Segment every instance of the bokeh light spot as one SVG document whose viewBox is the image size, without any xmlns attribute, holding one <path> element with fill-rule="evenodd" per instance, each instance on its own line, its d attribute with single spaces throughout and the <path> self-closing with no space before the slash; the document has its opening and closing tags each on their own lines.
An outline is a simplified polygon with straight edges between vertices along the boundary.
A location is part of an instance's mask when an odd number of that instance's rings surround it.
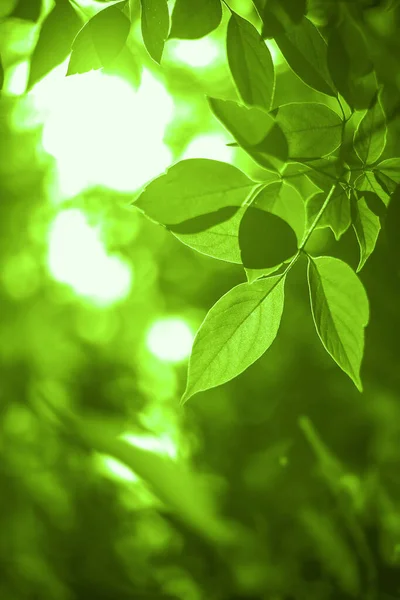
<svg viewBox="0 0 400 600">
<path fill-rule="evenodd" d="M 165 130 L 173 115 L 173 101 L 166 89 L 148 70 L 144 69 L 140 86 L 137 90 L 121 77 L 105 74 L 99 71 L 65 77 L 65 64 L 53 71 L 33 88 L 31 93 L 35 109 L 43 115 L 44 126 L 42 143 L 45 151 L 56 158 L 59 190 L 61 197 L 70 197 L 92 186 L 98 185 L 124 192 L 134 191 L 168 167 L 172 160 L 172 153 L 163 141 Z"/>
<path fill-rule="evenodd" d="M 221 49 L 221 45 L 218 41 L 208 37 L 205 37 L 197 40 L 171 40 L 169 43 L 169 51 L 175 60 L 194 68 L 204 68 L 213 64 L 222 54 Z"/>
<path fill-rule="evenodd" d="M 77 294 L 90 300 L 95 304 L 102 306 L 110 305 L 127 297 L 132 286 L 133 276 L 131 267 L 120 257 L 107 255 L 98 231 L 88 224 L 84 214 L 79 209 L 69 209 L 58 214 L 52 224 L 49 234 L 48 257 L 48 265 L 51 275 L 58 281 L 69 285 Z"/>
<path fill-rule="evenodd" d="M 189 357 L 192 348 L 194 337 L 194 333 L 188 324 L 184 319 L 180 318 L 169 317 L 164 319 L 157 320 L 148 331 L 146 343 L 149 350 L 154 356 L 163 361 L 175 363 L 181 362 Z"/>
<path fill-rule="evenodd" d="M 182 159 L 197 158 L 205 158 L 213 160 L 217 160 L 225 162 L 232 163 L 234 158 L 235 150 L 234 148 L 226 145 L 231 141 L 225 134 L 215 133 L 209 133 L 196 136 L 188 145 L 184 152 Z"/>
</svg>

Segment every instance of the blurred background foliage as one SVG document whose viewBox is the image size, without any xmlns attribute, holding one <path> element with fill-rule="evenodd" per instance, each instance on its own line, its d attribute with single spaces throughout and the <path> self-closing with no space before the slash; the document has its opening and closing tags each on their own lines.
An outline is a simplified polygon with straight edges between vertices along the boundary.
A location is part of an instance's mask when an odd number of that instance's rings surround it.
<svg viewBox="0 0 400 600">
<path fill-rule="evenodd" d="M 261 169 L 231 143 L 230 137 L 212 115 L 204 96 L 237 98 L 226 62 L 224 43 L 227 15 L 215 33 L 197 41 L 169 40 L 161 68 L 148 57 L 141 41 L 138 11 L 128 42 L 130 55 L 109 73 L 97 71 L 65 78 L 66 56 L 27 93 L 30 63 L 52 1 L 44 2 L 36 16 L 33 1 L 1 0 L 0 53 L 5 75 L 0 102 L 0 506 L 0 600 L 123 600 L 132 598 L 313 600 L 357 598 L 400 599 L 400 473 L 399 278 L 398 256 L 389 251 L 384 234 L 361 275 L 372 304 L 363 367 L 364 393 L 360 395 L 315 341 L 301 261 L 289 283 L 281 332 L 272 349 L 237 380 L 197 396 L 183 408 L 179 406 L 193 336 L 209 308 L 224 292 L 245 279 L 243 269 L 197 254 L 129 206 L 144 184 L 180 158 L 203 157 L 232 162 L 256 179 Z M 361 2 L 365 17 L 393 48 L 398 48 L 399 5 L 390 1 L 373 6 Z M 317 100 L 319 95 L 302 83 L 288 67 L 271 41 L 278 72 L 276 102 Z M 357 250 L 350 232 L 337 244 L 327 229 L 314 233 L 314 245 L 356 266 Z M 394 119 L 385 158 L 399 155 L 399 120 Z M 257 25 L 257 17 L 251 1 L 237 0 L 229 5 Z M 328 20 L 332 3 L 313 0 L 309 7 L 316 20 Z M 86 17 L 104 6 L 104 2 L 80 2 Z"/>
</svg>

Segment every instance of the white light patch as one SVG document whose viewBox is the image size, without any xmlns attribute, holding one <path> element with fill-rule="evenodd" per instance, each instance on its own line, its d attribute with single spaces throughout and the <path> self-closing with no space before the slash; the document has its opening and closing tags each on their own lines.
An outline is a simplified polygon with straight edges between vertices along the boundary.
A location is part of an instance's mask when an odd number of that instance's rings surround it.
<svg viewBox="0 0 400 600">
<path fill-rule="evenodd" d="M 154 356 L 163 361 L 174 363 L 178 363 L 186 359 L 190 356 L 194 338 L 194 333 L 184 319 L 171 317 L 158 320 L 152 325 L 147 335 L 146 343 L 149 350 Z"/>
<path fill-rule="evenodd" d="M 211 65 L 221 57 L 221 47 L 217 40 L 207 37 L 195 40 L 173 40 L 169 41 L 169 51 L 175 60 L 194 68 L 204 68 Z"/>
<path fill-rule="evenodd" d="M 167 168 L 172 161 L 171 151 L 163 142 L 164 132 L 173 115 L 173 101 L 163 85 L 147 70 L 143 70 L 142 81 L 138 91 L 122 78 L 105 74 L 99 71 L 65 77 L 66 63 L 53 71 L 32 89 L 35 108 L 43 114 L 44 126 L 42 143 L 45 150 L 56 158 L 60 193 L 64 197 L 72 196 L 91 186 L 100 185 L 123 192 L 132 192 Z"/>
<path fill-rule="evenodd" d="M 177 458 L 178 448 L 171 438 L 165 435 L 160 437 L 157 437 L 149 435 L 137 435 L 128 433 L 121 436 L 124 440 L 133 445 L 148 451 L 167 456 L 173 459 Z"/>
<path fill-rule="evenodd" d="M 231 163 L 234 158 L 234 148 L 226 145 L 231 141 L 227 137 L 222 134 L 216 133 L 210 133 L 197 136 L 191 141 L 185 150 L 182 159 L 197 158 L 204 158 Z"/>
<path fill-rule="evenodd" d="M 131 268 L 124 260 L 117 256 L 108 256 L 100 239 L 99 232 L 88 224 L 84 215 L 80 210 L 71 209 L 60 212 L 53 222 L 49 234 L 48 257 L 48 266 L 52 276 L 57 280 L 70 286 L 77 294 L 90 300 L 95 304 L 102 306 L 110 305 L 127 297 L 131 289 L 133 276 Z"/>
</svg>

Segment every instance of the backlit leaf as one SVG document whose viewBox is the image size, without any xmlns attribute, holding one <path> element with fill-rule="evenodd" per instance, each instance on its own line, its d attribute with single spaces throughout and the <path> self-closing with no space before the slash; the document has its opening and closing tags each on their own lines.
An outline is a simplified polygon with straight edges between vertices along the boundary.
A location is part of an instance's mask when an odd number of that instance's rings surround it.
<svg viewBox="0 0 400 600">
<path fill-rule="evenodd" d="M 360 176 L 355 179 L 354 185 L 357 190 L 363 192 L 369 192 L 375 194 L 382 201 L 385 206 L 388 206 L 390 198 L 387 192 L 383 188 L 377 180 L 375 172 L 371 171 L 364 171 Z"/>
<path fill-rule="evenodd" d="M 265 353 L 276 337 L 280 324 L 284 302 L 284 277 L 276 276 L 250 284 L 244 283 L 233 288 L 214 305 L 207 315 L 196 336 L 189 364 L 187 388 L 181 401 L 186 401 L 195 393 L 215 387 L 229 381 L 241 373 Z"/>
<path fill-rule="evenodd" d="M 162 56 L 166 39 L 167 39 L 169 31 L 170 20 L 167 0 L 141 0 L 142 13 L 141 14 L 141 28 L 144 43 L 148 52 L 155 62 L 160 63 Z"/>
<path fill-rule="evenodd" d="M 83 22 L 71 5 L 68 0 L 58 1 L 53 9 L 47 16 L 42 24 L 37 42 L 32 54 L 30 64 L 30 71 L 28 83 L 28 90 L 53 69 L 64 61 L 70 52 L 75 37 L 82 27 Z"/>
<path fill-rule="evenodd" d="M 298 24 L 294 24 L 287 28 L 282 33 L 275 36 L 275 40 L 279 48 L 292 70 L 308 85 L 314 89 L 321 92 L 332 96 L 336 95 L 335 88 L 328 70 L 327 61 L 327 44 L 313 23 L 304 17 Z"/>
<path fill-rule="evenodd" d="M 239 208 L 235 207 L 235 213 L 228 219 L 215 224 L 204 230 L 190 233 L 173 231 L 173 233 L 181 242 L 195 250 L 210 257 L 232 263 L 241 264 L 241 259 L 239 243 L 238 239 L 240 222 L 246 208 Z"/>
<path fill-rule="evenodd" d="M 275 81 L 274 67 L 270 52 L 261 36 L 252 24 L 233 12 L 228 24 L 227 37 L 227 54 L 229 66 L 234 80 L 240 95 L 245 103 L 253 106 L 257 106 L 270 110 L 274 93 Z"/>
<path fill-rule="evenodd" d="M 354 207 L 353 226 L 360 248 L 360 260 L 357 268 L 357 272 L 361 270 L 374 249 L 378 238 L 381 227 L 379 217 L 374 214 L 370 209 L 364 198 L 359 198 Z"/>
<path fill-rule="evenodd" d="M 134 203 L 134 205 L 144 211 L 146 215 L 158 222 L 167 225 L 177 224 L 229 207 L 240 207 L 256 184 L 241 171 L 232 165 L 217 161 L 205 159 L 188 159 L 180 162 L 171 167 L 167 172 L 148 184 L 144 191 Z"/>
<path fill-rule="evenodd" d="M 42 6 L 42 0 L 17 0 L 16 6 L 10 16 L 10 17 L 17 18 L 28 21 L 37 22 L 41 14 Z"/>
<path fill-rule="evenodd" d="M 283 163 L 287 160 L 288 151 L 286 139 L 278 124 L 275 121 L 267 112 L 257 107 L 247 107 L 236 102 L 232 101 L 213 98 L 209 98 L 210 107 L 215 115 L 232 134 L 242 148 L 247 151 L 256 162 L 265 168 L 275 167 L 275 163 L 270 160 L 275 158 Z"/>
<path fill-rule="evenodd" d="M 389 194 L 393 193 L 395 190 L 397 185 L 400 184 L 400 158 L 391 158 L 380 162 L 374 169 L 374 175 L 381 187 Z"/>
<path fill-rule="evenodd" d="M 67 75 L 85 72 L 111 66 L 124 47 L 127 38 L 130 30 L 130 21 L 123 13 L 121 9 L 125 6 L 125 2 L 121 2 L 102 10 L 93 17 L 82 29 L 76 37 L 73 43 L 71 56 L 68 68 Z"/>
<path fill-rule="evenodd" d="M 386 144 L 386 139 L 387 131 L 385 115 L 378 97 L 374 105 L 369 109 L 361 120 L 354 135 L 354 148 L 359 158 L 365 165 L 369 165 L 377 161 L 383 152 Z"/>
<path fill-rule="evenodd" d="M 345 17 L 330 31 L 328 42 L 327 62 L 330 74 L 336 87 L 351 107 L 358 109 L 368 108 L 377 90 L 376 78 L 373 72 L 373 67 L 365 40 L 361 32 L 352 19 Z"/>
<path fill-rule="evenodd" d="M 329 227 L 333 232 L 337 241 L 347 230 L 351 223 L 351 219 L 350 196 L 348 192 L 339 185 L 332 194 L 330 201 L 318 222 L 316 229 Z M 307 221 L 309 228 L 316 218 L 325 201 L 326 193 L 318 193 L 310 197 L 307 203 Z"/>
<path fill-rule="evenodd" d="M 312 311 L 316 329 L 325 348 L 342 370 L 349 375 L 359 390 L 363 391 L 360 376 L 360 370 L 364 348 L 364 331 L 369 319 L 369 305 L 366 292 L 360 280 L 351 268 L 341 260 L 331 257 L 309 258 L 308 278 Z"/>
<path fill-rule="evenodd" d="M 342 122 L 338 114 L 323 104 L 314 102 L 306 103 L 291 103 L 280 106 L 276 112 L 276 121 L 280 126 L 288 142 L 289 150 L 289 157 L 293 159 L 298 158 L 308 159 L 313 158 L 320 158 L 335 151 L 340 144 L 341 140 Z"/>
<path fill-rule="evenodd" d="M 177 0 L 172 15 L 171 31 L 168 38 L 192 39 L 198 39 L 208 34 L 219 26 L 222 16 L 222 11 L 221 0 L 204 0 L 194 3 L 193 0 Z"/>
<path fill-rule="evenodd" d="M 241 251 L 241 257 L 243 265 L 249 269 L 260 269 L 272 267 L 279 265 L 288 258 L 293 256 L 297 249 L 297 241 L 296 236 L 292 228 L 280 217 L 272 213 L 252 205 L 246 211 L 241 221 L 239 231 L 239 243 Z"/>
</svg>

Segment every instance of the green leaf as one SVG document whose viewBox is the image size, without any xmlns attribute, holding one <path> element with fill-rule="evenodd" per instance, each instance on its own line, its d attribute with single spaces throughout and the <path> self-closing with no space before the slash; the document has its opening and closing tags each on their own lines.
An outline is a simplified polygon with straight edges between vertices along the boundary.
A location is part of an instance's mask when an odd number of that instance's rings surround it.
<svg viewBox="0 0 400 600">
<path fill-rule="evenodd" d="M 361 270 L 374 249 L 378 238 L 381 227 L 379 217 L 374 214 L 370 209 L 364 198 L 360 197 L 354 206 L 353 226 L 360 248 L 360 260 L 357 269 L 357 273 Z"/>
<path fill-rule="evenodd" d="M 227 37 L 227 54 L 229 66 L 234 80 L 240 95 L 245 103 L 254 106 L 258 106 L 270 111 L 275 87 L 275 75 L 273 62 L 268 48 L 259 33 L 251 23 L 233 12 L 228 24 Z"/>
<path fill-rule="evenodd" d="M 29 78 L 27 88 L 30 89 L 54 68 L 63 62 L 67 57 L 71 51 L 71 47 L 75 37 L 82 27 L 83 22 L 71 5 L 67 0 L 59 1 L 45 19 L 42 24 L 37 42 L 31 57 Z"/>
<path fill-rule="evenodd" d="M 288 141 L 289 151 L 289 157 L 293 159 L 300 158 L 305 159 L 320 158 L 331 153 L 339 147 L 341 141 L 342 121 L 338 114 L 323 104 L 314 102 L 306 103 L 290 103 L 279 107 L 276 112 L 276 119 Z"/>
<path fill-rule="evenodd" d="M 314 195 L 322 190 L 306 175 L 310 171 L 309 167 L 302 163 L 294 162 L 288 162 L 281 174 L 283 179 L 286 181 L 297 190 L 304 202 Z"/>
<path fill-rule="evenodd" d="M 0 54 L 0 91 L 3 89 L 5 74 L 2 59 Z"/>
<path fill-rule="evenodd" d="M 111 66 L 124 47 L 130 30 L 130 22 L 120 9 L 126 5 L 124 1 L 102 10 L 93 17 L 82 29 L 76 37 L 73 43 L 71 56 L 68 67 L 67 75 L 76 74 Z"/>
<path fill-rule="evenodd" d="M 208 98 L 211 109 L 215 115 L 230 132 L 245 151 L 259 164 L 265 168 L 275 167 L 274 162 L 270 160 L 275 158 L 282 162 L 286 161 L 288 154 L 288 149 L 286 139 L 276 121 L 265 111 L 257 107 L 252 107 L 248 108 L 235 102 L 213 98 Z"/>
<path fill-rule="evenodd" d="M 235 207 L 235 213 L 230 219 L 217 223 L 202 231 L 189 233 L 172 231 L 173 235 L 178 238 L 181 242 L 198 252 L 216 259 L 237 264 L 241 264 L 241 259 L 239 243 L 238 239 L 240 222 L 246 209 L 245 207 L 238 209 Z"/>
<path fill-rule="evenodd" d="M 229 207 L 240 207 L 244 202 L 256 184 L 242 172 L 232 165 L 217 161 L 205 159 L 188 159 L 180 162 L 171 167 L 167 172 L 148 184 L 144 191 L 134 203 L 135 206 L 144 211 L 147 216 L 160 223 L 167 225 L 179 224 L 188 220 Z"/>
<path fill-rule="evenodd" d="M 276 337 L 280 324 L 284 302 L 284 278 L 280 275 L 252 283 L 243 283 L 233 288 L 214 305 L 207 315 L 196 336 L 189 365 L 187 386 L 181 402 L 187 401 L 195 393 L 215 387 L 229 381 L 241 373 L 265 353 Z"/>
<path fill-rule="evenodd" d="M 357 109 L 368 108 L 377 90 L 376 78 L 373 72 L 373 67 L 365 40 L 360 30 L 349 16 L 341 20 L 331 31 L 328 40 L 327 63 L 333 81 L 336 87 L 351 107 Z"/>
<path fill-rule="evenodd" d="M 177 0 L 172 15 L 172 19 L 171 30 L 169 38 L 190 39 L 196 39 L 201 38 L 217 28 L 221 21 L 222 17 L 222 11 L 221 0 L 204 0 L 194 3 L 193 0 Z"/>
<path fill-rule="evenodd" d="M 297 239 L 294 231 L 282 218 L 272 213 L 254 206 L 250 206 L 246 211 L 241 221 L 239 231 L 239 241 L 242 263 L 248 269 L 260 269 L 273 267 L 279 265 L 288 258 L 294 255 L 297 249 Z"/>
<path fill-rule="evenodd" d="M 308 278 L 312 311 L 315 326 L 319 336 L 326 350 L 344 372 L 348 374 L 361 393 L 362 385 L 360 377 L 360 370 L 364 348 L 364 330 L 369 320 L 369 304 L 366 292 L 361 282 L 351 268 L 341 260 L 331 257 L 323 257 L 313 258 L 309 257 Z"/>
<path fill-rule="evenodd" d="M 357 190 L 363 192 L 370 192 L 376 195 L 383 203 L 387 207 L 389 203 L 390 198 L 386 191 L 382 187 L 376 178 L 376 174 L 372 171 L 365 171 L 355 180 L 354 185 Z"/>
<path fill-rule="evenodd" d="M 398 186 L 392 195 L 385 219 L 385 232 L 388 245 L 397 267 L 399 255 L 400 257 L 400 186 Z"/>
<path fill-rule="evenodd" d="M 350 195 L 340 184 L 333 193 L 329 203 L 323 213 L 317 224 L 316 229 L 329 227 L 335 235 L 336 240 L 339 240 L 342 235 L 347 231 L 351 223 L 351 218 Z M 322 192 L 313 195 L 308 201 L 306 206 L 307 212 L 307 222 L 309 228 L 315 220 L 325 201 L 326 193 Z"/>
<path fill-rule="evenodd" d="M 385 149 L 387 132 L 386 122 L 386 118 L 378 97 L 374 105 L 369 109 L 359 123 L 354 135 L 354 148 L 359 158 L 365 165 L 369 165 L 377 161 Z"/>
<path fill-rule="evenodd" d="M 336 96 L 335 87 L 330 76 L 327 64 L 327 44 L 313 23 L 304 17 L 297 25 L 292 25 L 283 32 L 275 36 L 275 40 L 280 50 L 291 68 L 307 85 L 316 90 L 331 96 Z"/>
<path fill-rule="evenodd" d="M 16 18 L 28 21 L 37 22 L 41 14 L 42 8 L 42 0 L 17 0 L 16 6 L 13 11 L 9 17 Z"/>
<path fill-rule="evenodd" d="M 400 184 L 400 158 L 391 158 L 380 162 L 374 169 L 374 173 L 375 177 L 379 184 L 384 190 L 389 195 L 394 192 L 398 184 Z"/>
<path fill-rule="evenodd" d="M 166 39 L 167 39 L 169 31 L 170 20 L 167 0 L 141 0 L 142 13 L 141 18 L 141 28 L 144 43 L 148 52 L 155 62 L 160 63 L 162 56 Z"/>
</svg>

